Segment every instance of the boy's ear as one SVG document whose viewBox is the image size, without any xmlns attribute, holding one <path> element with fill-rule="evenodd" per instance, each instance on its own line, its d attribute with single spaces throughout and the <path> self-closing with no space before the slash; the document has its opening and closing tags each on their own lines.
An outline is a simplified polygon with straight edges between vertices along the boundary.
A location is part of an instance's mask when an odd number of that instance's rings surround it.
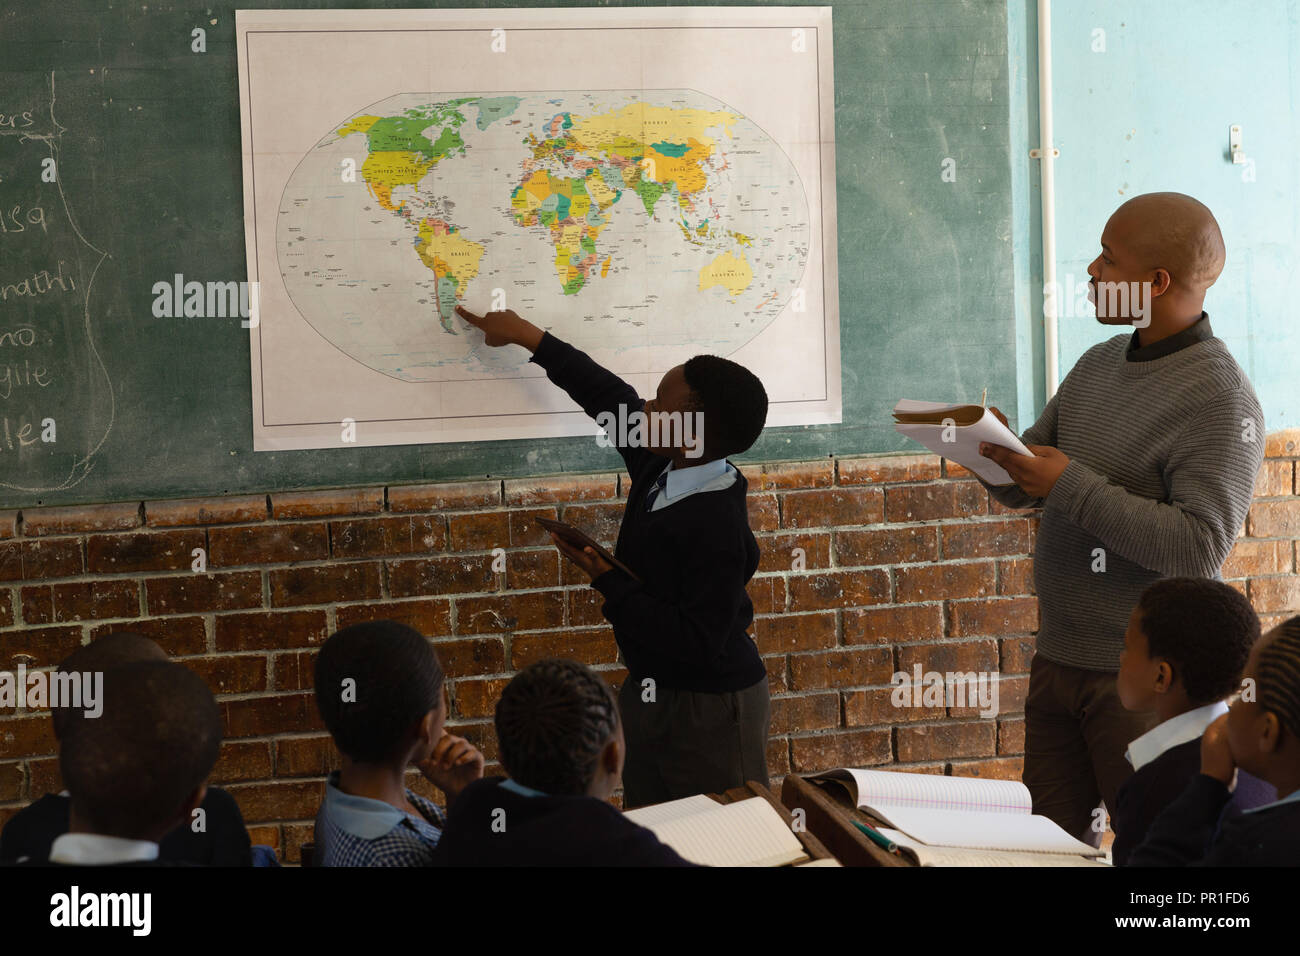
<svg viewBox="0 0 1300 956">
<path fill-rule="evenodd" d="M 1155 679 L 1155 688 L 1158 693 L 1168 693 L 1173 687 L 1176 677 L 1173 667 L 1167 660 L 1160 659 L 1157 665 Z"/>
</svg>

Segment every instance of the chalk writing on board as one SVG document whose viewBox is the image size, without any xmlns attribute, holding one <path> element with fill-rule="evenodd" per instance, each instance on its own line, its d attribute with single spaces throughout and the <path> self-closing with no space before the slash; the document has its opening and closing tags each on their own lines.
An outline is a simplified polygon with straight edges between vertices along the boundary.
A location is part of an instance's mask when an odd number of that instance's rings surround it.
<svg viewBox="0 0 1300 956">
<path fill-rule="evenodd" d="M 79 226 L 61 176 L 41 178 L 41 169 L 61 168 L 61 140 L 69 131 L 56 120 L 55 74 L 50 72 L 47 111 L 37 103 L 0 101 L 0 274 L 0 488 L 25 492 L 51 492 L 70 488 L 85 480 L 113 427 L 116 414 L 113 383 L 95 342 L 95 278 L 109 255 L 91 242 Z"/>
</svg>

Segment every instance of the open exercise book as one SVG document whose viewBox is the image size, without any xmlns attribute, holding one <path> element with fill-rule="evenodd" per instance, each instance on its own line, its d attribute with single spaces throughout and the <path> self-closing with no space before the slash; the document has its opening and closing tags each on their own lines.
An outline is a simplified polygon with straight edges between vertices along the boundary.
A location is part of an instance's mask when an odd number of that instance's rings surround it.
<svg viewBox="0 0 1300 956">
<path fill-rule="evenodd" d="M 889 826 L 879 831 L 922 865 L 943 866 L 1047 866 L 1092 865 L 1103 852 L 1071 836 L 1050 819 L 1032 813 L 1030 794 L 1021 782 L 860 769 L 839 769 L 809 776 L 814 783 L 843 787 L 857 807 L 863 808 Z"/>
<path fill-rule="evenodd" d="M 757 797 L 722 805 L 703 794 L 660 804 L 627 811 L 626 818 L 653 831 L 659 839 L 688 861 L 709 866 L 780 866 L 808 859 L 803 846 L 782 817 L 767 800 Z"/>
<path fill-rule="evenodd" d="M 992 485 L 1013 484 L 1011 476 L 999 465 L 979 453 L 980 442 L 985 442 L 1006 447 L 1020 454 L 1033 456 L 1020 439 L 989 410 L 981 405 L 948 404 L 904 399 L 898 402 L 893 411 L 896 431 L 920 443 L 930 450 L 967 468 Z"/>
</svg>

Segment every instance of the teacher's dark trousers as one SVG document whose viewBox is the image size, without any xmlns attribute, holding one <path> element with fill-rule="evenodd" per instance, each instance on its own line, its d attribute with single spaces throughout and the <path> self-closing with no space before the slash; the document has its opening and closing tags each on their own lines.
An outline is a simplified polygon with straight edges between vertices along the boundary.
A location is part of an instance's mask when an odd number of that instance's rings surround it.
<svg viewBox="0 0 1300 956">
<path fill-rule="evenodd" d="M 625 810 L 703 793 L 718 793 L 753 780 L 768 784 L 766 752 L 770 722 L 769 686 L 766 676 L 751 687 L 739 691 L 715 693 L 689 691 L 655 686 L 653 700 L 643 700 L 647 695 L 639 680 L 629 675 L 618 692 L 627 752 L 623 774 Z"/>
</svg>

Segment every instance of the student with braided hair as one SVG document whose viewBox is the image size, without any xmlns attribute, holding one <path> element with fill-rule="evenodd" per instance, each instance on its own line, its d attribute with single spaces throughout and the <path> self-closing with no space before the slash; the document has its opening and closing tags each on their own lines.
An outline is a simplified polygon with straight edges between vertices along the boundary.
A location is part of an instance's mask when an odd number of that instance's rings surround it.
<svg viewBox="0 0 1300 956">
<path fill-rule="evenodd" d="M 503 691 L 494 713 L 501 760 L 510 777 L 487 777 L 469 784 L 449 807 L 448 818 L 434 858 L 434 866 L 686 866 L 691 865 L 648 830 L 631 822 L 607 801 L 620 781 L 625 751 L 618 709 L 607 683 L 584 666 L 571 660 L 548 659 L 536 662 L 518 673 Z"/>
<path fill-rule="evenodd" d="M 1293 866 L 1300 861 L 1300 616 L 1289 618 L 1254 645 L 1246 665 L 1241 692 L 1227 712 L 1209 725 L 1201 741 L 1201 770 L 1180 797 L 1155 819 L 1144 842 L 1132 852 L 1129 865 L 1148 866 L 1190 865 L 1211 866 Z M 1223 823 L 1206 853 L 1205 848 L 1230 796 L 1229 786 L 1238 767 L 1275 786 L 1279 800 L 1251 809 Z"/>
</svg>

